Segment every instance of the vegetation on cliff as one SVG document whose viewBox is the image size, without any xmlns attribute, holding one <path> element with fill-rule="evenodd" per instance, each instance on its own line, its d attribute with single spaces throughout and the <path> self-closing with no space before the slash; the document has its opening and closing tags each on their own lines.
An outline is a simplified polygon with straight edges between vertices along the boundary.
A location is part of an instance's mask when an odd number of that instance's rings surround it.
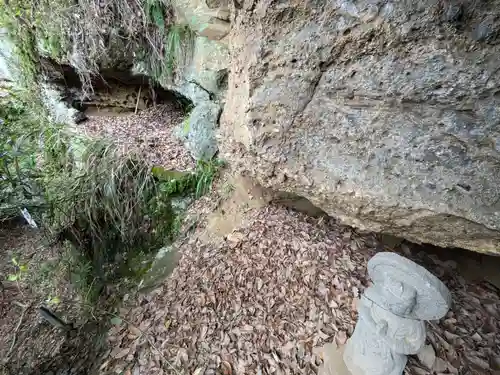
<svg viewBox="0 0 500 375">
<path fill-rule="evenodd" d="M 37 117 L 21 102 L 8 98 L 0 102 L 0 117 L 2 121 L 2 141 L 0 145 L 0 222 L 20 216 L 22 209 L 27 209 L 37 224 L 47 230 L 53 240 L 68 240 L 92 263 L 95 275 L 102 280 L 107 280 L 106 267 L 115 263 L 118 255 L 126 263 L 128 253 L 148 252 L 159 248 L 175 237 L 178 226 L 178 219 L 171 209 L 171 197 L 192 195 L 198 197 L 207 191 L 218 168 L 217 162 L 201 163 L 195 171 L 182 173 L 165 171 L 159 166 L 153 168 L 133 153 L 125 153 L 121 148 L 99 139 L 90 139 L 70 133 L 63 125 L 51 123 L 40 108 Z"/>
<path fill-rule="evenodd" d="M 173 9 L 169 2 L 154 0 L 128 1 L 124 0 L 110 2 L 98 0 L 73 0 L 40 1 L 3 0 L 0 3 L 0 26 L 6 30 L 9 37 L 14 43 L 20 71 L 26 87 L 32 85 L 44 68 L 42 58 L 49 58 L 58 63 L 71 65 L 78 73 L 84 88 L 91 90 L 92 77 L 107 69 L 129 69 L 133 64 L 136 70 L 149 76 L 158 81 L 166 82 L 181 71 L 189 57 L 192 46 L 192 34 L 188 26 L 175 24 Z"/>
</svg>

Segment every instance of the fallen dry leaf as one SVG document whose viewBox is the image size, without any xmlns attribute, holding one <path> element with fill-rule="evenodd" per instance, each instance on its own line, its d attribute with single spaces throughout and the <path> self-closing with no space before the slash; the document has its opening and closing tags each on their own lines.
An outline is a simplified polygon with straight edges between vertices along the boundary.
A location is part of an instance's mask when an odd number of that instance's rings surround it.
<svg viewBox="0 0 500 375">
<path fill-rule="evenodd" d="M 140 330 L 136 327 L 132 325 L 129 324 L 128 327 L 128 329 L 132 335 L 139 336 L 142 334 L 141 330 Z"/>
<path fill-rule="evenodd" d="M 165 329 L 167 329 L 168 330 L 171 324 L 171 320 L 169 319 L 165 319 L 164 325 Z"/>
<path fill-rule="evenodd" d="M 346 332 L 341 330 L 342 331 L 337 332 L 336 336 L 335 337 L 335 341 L 338 346 L 344 345 L 346 343 L 347 339 L 347 337 Z"/>
<path fill-rule="evenodd" d="M 116 348 L 111 352 L 110 356 L 116 359 L 119 359 L 124 357 L 128 354 L 130 349 L 128 348 L 123 349 L 119 347 L 117 348 Z"/>
<path fill-rule="evenodd" d="M 329 343 L 345 344 L 355 327 L 357 314 L 353 306 L 368 284 L 366 273 L 366 261 L 377 252 L 377 241 L 360 236 L 329 219 L 317 220 L 280 207 L 270 206 L 247 211 L 244 226 L 233 233 L 238 233 L 237 247 L 229 240 L 209 244 L 196 237 L 191 238 L 180 247 L 182 256 L 177 268 L 156 292 L 139 297 L 126 319 L 138 326 L 145 317 L 168 316 L 169 328 L 165 329 L 165 318 L 153 320 L 148 336 L 162 352 L 162 357 L 147 345 L 138 345 L 135 357 L 144 369 L 143 373 L 152 373 L 160 367 L 164 357 L 182 373 L 201 375 L 222 375 L 230 369 L 233 374 L 316 374 L 321 364 L 321 355 L 314 349 Z M 453 294 L 453 305 L 449 313 L 440 322 L 428 322 L 428 353 L 421 362 L 443 373 L 460 374 L 471 365 L 484 367 L 489 353 L 500 358 L 499 322 L 493 314 L 497 311 L 483 306 L 499 306 L 499 296 L 480 285 L 467 284 L 454 269 L 448 272 L 433 259 L 429 260 L 424 254 L 412 258 L 433 272 L 435 268 L 441 270 L 442 278 Z M 430 374 L 415 356 L 410 356 L 405 375 Z M 356 251 L 352 249 L 351 242 L 357 240 Z M 434 348 L 435 361 L 429 351 Z M 164 367 L 165 373 L 172 373 L 171 369 Z M 482 337 L 480 348 L 477 334 Z"/>
<path fill-rule="evenodd" d="M 447 369 L 447 362 L 440 358 L 435 358 L 435 360 L 433 364 L 432 370 L 437 373 L 444 373 Z"/>
<path fill-rule="evenodd" d="M 148 108 L 136 114 L 123 114 L 112 116 L 91 116 L 85 121 L 78 125 L 77 131 L 90 136 L 110 139 L 116 144 L 124 147 L 128 150 L 137 152 L 141 155 L 152 165 L 160 165 L 168 169 L 181 170 L 179 171 L 195 169 L 195 162 L 182 144 L 173 134 L 174 127 L 182 122 L 183 112 L 172 103 L 167 103 Z"/>
<path fill-rule="evenodd" d="M 225 375 L 232 375 L 232 368 L 230 363 L 226 361 L 222 361 L 221 366 L 222 374 Z"/>
</svg>

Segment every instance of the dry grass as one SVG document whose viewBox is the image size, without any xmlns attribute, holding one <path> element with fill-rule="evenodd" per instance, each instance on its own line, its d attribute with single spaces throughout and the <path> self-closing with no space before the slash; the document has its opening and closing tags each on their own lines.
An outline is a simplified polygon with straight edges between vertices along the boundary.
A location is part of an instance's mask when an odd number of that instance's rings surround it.
<svg viewBox="0 0 500 375">
<path fill-rule="evenodd" d="M 150 56 L 152 60 L 160 62 L 165 59 L 164 52 L 164 46 L 168 28 L 173 20 L 173 12 L 169 3 L 161 1 L 117 0 L 81 0 L 78 7 L 77 22 L 70 30 L 70 38 L 72 42 L 70 61 L 79 73 L 82 81 L 90 87 L 91 76 L 99 73 L 100 68 L 105 67 L 113 61 L 128 61 L 137 56 L 126 56 L 127 53 Z"/>
<path fill-rule="evenodd" d="M 76 22 L 70 30 L 69 36 L 72 43 L 69 60 L 79 73 L 84 86 L 91 88 L 91 77 L 98 74 L 101 68 L 116 68 L 116 62 L 134 62 L 138 70 L 163 84 L 168 83 L 175 75 L 180 73 L 190 58 L 192 47 L 192 34 L 187 26 L 173 24 L 174 16 L 172 7 L 168 0 L 80 0 L 79 4 Z"/>
<path fill-rule="evenodd" d="M 35 83 L 40 67 L 39 56 L 47 56 L 61 63 L 69 63 L 77 70 L 85 90 L 92 91 L 92 78 L 104 69 L 128 69 L 132 61 L 140 72 L 149 75 L 158 82 L 166 83 L 179 73 L 190 58 L 192 47 L 192 34 L 187 26 L 173 24 L 174 15 L 172 5 L 166 0 L 81 0 L 76 3 L 70 0 L 42 1 L 9 0 L 0 2 L 0 25 L 8 30 L 8 34 L 15 44 L 22 61 L 21 75 L 26 75 L 28 82 Z"/>
</svg>

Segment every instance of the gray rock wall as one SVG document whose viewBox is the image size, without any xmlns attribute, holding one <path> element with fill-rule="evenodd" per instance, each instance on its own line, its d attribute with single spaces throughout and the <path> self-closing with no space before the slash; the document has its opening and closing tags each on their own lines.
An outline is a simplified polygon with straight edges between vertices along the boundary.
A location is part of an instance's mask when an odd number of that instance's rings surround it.
<svg viewBox="0 0 500 375">
<path fill-rule="evenodd" d="M 227 70 L 229 62 L 229 52 L 227 46 L 222 42 L 211 40 L 206 37 L 200 36 L 195 38 L 193 55 L 188 66 L 184 70 L 183 74 L 174 85 L 165 86 L 180 93 L 192 101 L 194 108 L 188 117 L 176 127 L 175 134 L 182 140 L 194 159 L 207 161 L 212 159 L 218 150 L 216 131 L 224 98 L 225 86 L 227 79 Z"/>
<path fill-rule="evenodd" d="M 452 1 L 389 1 L 362 0 L 358 1 L 305 2 L 295 1 L 246 1 L 236 10 L 230 38 L 232 60 L 227 100 L 221 122 L 225 145 L 225 156 L 255 176 L 265 186 L 302 195 L 327 212 L 356 227 L 449 247 L 462 247 L 481 252 L 500 253 L 500 56 L 499 37 L 500 1 L 470 4 Z"/>
</svg>

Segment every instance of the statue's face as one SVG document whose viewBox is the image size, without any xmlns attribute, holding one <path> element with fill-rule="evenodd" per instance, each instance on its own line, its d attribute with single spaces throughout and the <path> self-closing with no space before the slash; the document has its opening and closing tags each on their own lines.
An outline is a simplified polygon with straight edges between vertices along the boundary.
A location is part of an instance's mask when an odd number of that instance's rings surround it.
<svg viewBox="0 0 500 375">
<path fill-rule="evenodd" d="M 405 316 L 411 313 L 415 305 L 417 294 L 416 290 L 409 286 L 399 281 L 394 280 L 389 277 L 385 279 L 383 283 L 379 286 L 379 292 L 384 296 L 390 307 L 390 310 L 394 313 L 401 316 Z"/>
</svg>

